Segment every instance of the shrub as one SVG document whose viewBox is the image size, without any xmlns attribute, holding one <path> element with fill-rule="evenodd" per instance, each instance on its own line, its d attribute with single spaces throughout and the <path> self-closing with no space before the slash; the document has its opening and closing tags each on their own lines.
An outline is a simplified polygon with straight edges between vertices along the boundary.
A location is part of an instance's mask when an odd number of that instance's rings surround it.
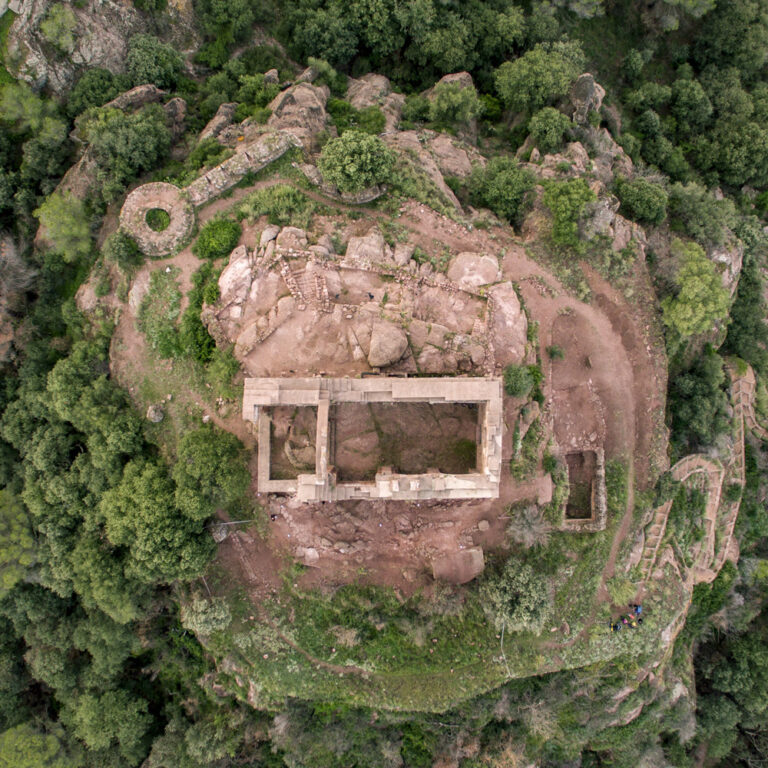
<svg viewBox="0 0 768 768">
<path fill-rule="evenodd" d="M 695 183 L 683 184 L 678 182 L 671 187 L 669 195 L 669 212 L 673 228 L 680 230 L 696 240 L 705 247 L 712 245 L 722 245 L 725 241 L 729 230 L 737 224 L 737 213 L 733 202 L 729 199 L 718 200 L 705 188 Z"/>
<path fill-rule="evenodd" d="M 90 255 L 92 245 L 89 222 L 82 202 L 68 193 L 64 194 L 56 192 L 49 196 L 34 213 L 44 231 L 44 236 L 51 244 L 53 249 L 67 262 L 75 262 Z"/>
<path fill-rule="evenodd" d="M 509 558 L 500 575 L 488 579 L 481 589 L 484 609 L 489 614 L 498 632 L 503 628 L 517 632 L 528 631 L 539 635 L 550 613 L 552 603 L 549 586 L 546 580 L 535 573 L 529 565 L 521 563 L 515 558 Z"/>
<path fill-rule="evenodd" d="M 552 238 L 556 244 L 582 250 L 584 245 L 579 241 L 578 230 L 578 222 L 581 214 L 586 204 L 596 199 L 596 195 L 589 187 L 587 181 L 582 178 L 558 182 L 551 181 L 546 184 L 543 197 L 543 202 L 551 211 L 553 215 Z"/>
<path fill-rule="evenodd" d="M 192 252 L 200 259 L 214 260 L 228 256 L 236 246 L 242 233 L 241 225 L 232 219 L 218 218 L 204 224 L 192 248 Z"/>
<path fill-rule="evenodd" d="M 412 94 L 406 97 L 405 103 L 401 114 L 402 120 L 410 122 L 424 122 L 429 119 L 430 111 L 430 102 L 426 97 L 419 94 Z"/>
<path fill-rule="evenodd" d="M 138 328 L 146 337 L 148 343 L 162 359 L 177 356 L 180 352 L 179 338 L 176 323 L 179 316 L 182 295 L 176 280 L 178 269 L 174 268 L 169 272 L 158 270 L 151 272 L 149 289 L 140 306 L 138 316 Z"/>
<path fill-rule="evenodd" d="M 68 97 L 66 107 L 68 114 L 72 117 L 79 115 L 90 107 L 99 107 L 116 97 L 120 91 L 122 83 L 108 69 L 96 68 L 86 70 L 78 80 Z"/>
<path fill-rule="evenodd" d="M 475 168 L 470 180 L 470 199 L 473 205 L 487 207 L 501 218 L 505 219 L 514 225 L 519 226 L 528 207 L 528 194 L 535 186 L 535 180 L 532 174 L 520 168 L 514 158 L 498 157 L 490 160 L 485 168 Z"/>
<path fill-rule="evenodd" d="M 151 83 L 160 88 L 172 89 L 177 85 L 183 70 L 183 60 L 173 47 L 148 34 L 136 34 L 130 38 L 125 62 L 128 75 L 133 86 Z"/>
<path fill-rule="evenodd" d="M 168 212 L 159 208 L 154 208 L 147 211 L 145 218 L 147 224 L 153 231 L 160 232 L 164 231 L 170 224 L 170 216 Z"/>
<path fill-rule="evenodd" d="M 310 217 L 314 209 L 314 203 L 300 191 L 289 185 L 279 184 L 256 191 L 243 201 L 238 210 L 238 216 L 252 222 L 263 215 L 267 215 L 270 223 L 279 226 L 285 226 L 291 224 L 304 227 L 308 226 Z"/>
<path fill-rule="evenodd" d="M 514 397 L 526 397 L 531 391 L 535 383 L 534 378 L 528 366 L 512 364 L 506 367 L 503 373 L 504 389 L 507 394 Z"/>
<path fill-rule="evenodd" d="M 377 107 L 371 106 L 361 110 L 357 110 L 347 101 L 340 99 L 329 99 L 327 106 L 327 111 L 333 120 L 339 135 L 343 135 L 346 131 L 353 129 L 373 135 L 381 133 L 385 127 L 386 119 L 382 111 Z"/>
<path fill-rule="evenodd" d="M 557 359 L 563 359 L 565 355 L 564 350 L 559 346 L 555 345 L 551 345 L 546 347 L 546 352 L 549 358 L 554 360 Z"/>
<path fill-rule="evenodd" d="M 40 25 L 40 30 L 45 39 L 63 53 L 70 53 L 74 50 L 75 44 L 74 32 L 77 26 L 77 20 L 75 14 L 69 6 L 62 3 L 52 5 Z"/>
<path fill-rule="evenodd" d="M 551 528 L 544 516 L 544 511 L 534 503 L 515 512 L 507 528 L 507 534 L 514 541 L 529 549 L 545 546 L 549 543 Z"/>
<path fill-rule="evenodd" d="M 101 250 L 102 255 L 106 261 L 112 262 L 118 265 L 123 271 L 131 271 L 143 263 L 143 255 L 134 240 L 128 235 L 121 231 L 117 231 L 106 238 Z"/>
<path fill-rule="evenodd" d="M 529 122 L 529 131 L 542 153 L 552 153 L 561 148 L 564 136 L 572 124 L 568 117 L 553 107 L 545 107 L 536 113 Z"/>
<path fill-rule="evenodd" d="M 368 135 L 358 130 L 350 130 L 340 137 L 329 141 L 322 150 L 319 160 L 318 166 L 325 180 L 337 187 L 341 192 L 354 193 L 389 180 L 395 156 L 378 137 Z"/>
<path fill-rule="evenodd" d="M 642 178 L 637 178 L 630 182 L 623 179 L 619 179 L 616 186 L 616 190 L 622 206 L 622 213 L 636 221 L 659 225 L 666 217 L 668 195 L 662 186 Z"/>
<path fill-rule="evenodd" d="M 473 86 L 464 86 L 457 82 L 442 82 L 435 86 L 429 106 L 429 119 L 439 124 L 468 123 L 480 115 L 483 107 L 476 90 Z"/>
<path fill-rule="evenodd" d="M 231 622 L 231 613 L 225 600 L 218 598 L 207 599 L 197 598 L 181 608 L 181 620 L 184 627 L 199 635 L 209 636 L 215 632 L 225 630 Z"/>
<path fill-rule="evenodd" d="M 683 339 L 711 330 L 715 322 L 727 317 L 729 305 L 729 295 L 713 263 L 709 260 L 701 247 L 694 243 L 685 242 L 675 239 L 671 248 L 672 255 L 681 261 L 675 280 L 679 290 L 675 297 L 666 297 L 662 302 L 663 322 Z"/>
</svg>

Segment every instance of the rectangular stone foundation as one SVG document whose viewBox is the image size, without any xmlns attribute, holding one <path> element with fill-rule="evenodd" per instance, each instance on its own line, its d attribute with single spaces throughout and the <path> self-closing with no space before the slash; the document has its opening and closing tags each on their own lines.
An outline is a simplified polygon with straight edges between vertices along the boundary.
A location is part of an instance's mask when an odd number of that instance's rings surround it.
<svg viewBox="0 0 768 768">
<path fill-rule="evenodd" d="M 499 494 L 502 442 L 502 383 L 500 378 L 447 377 L 435 378 L 377 377 L 360 379 L 304 378 L 253 378 L 244 381 L 243 417 L 258 424 L 258 491 L 269 493 L 289 493 L 306 502 L 376 499 L 411 500 L 444 499 L 497 498 Z M 431 471 L 421 474 L 395 474 L 387 467 L 380 467 L 373 482 L 337 482 L 336 474 L 329 465 L 329 416 L 331 403 L 365 403 L 380 402 L 395 403 L 421 402 L 434 403 L 476 403 L 479 407 L 477 472 L 457 475 Z M 316 462 L 314 474 L 300 474 L 296 480 L 270 480 L 270 425 L 269 406 L 317 406 Z"/>
</svg>

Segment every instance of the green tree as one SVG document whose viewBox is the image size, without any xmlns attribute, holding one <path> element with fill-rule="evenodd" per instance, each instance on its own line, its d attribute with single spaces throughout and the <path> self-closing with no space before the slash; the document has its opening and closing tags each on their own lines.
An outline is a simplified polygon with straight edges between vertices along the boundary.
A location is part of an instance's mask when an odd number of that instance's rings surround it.
<svg viewBox="0 0 768 768">
<path fill-rule="evenodd" d="M 40 223 L 45 238 L 56 252 L 67 262 L 71 263 L 89 257 L 92 247 L 90 225 L 82 202 L 69 194 L 53 193 L 34 212 Z"/>
<path fill-rule="evenodd" d="M 74 117 L 80 114 L 90 107 L 99 107 L 116 97 L 119 93 L 123 84 L 112 72 L 103 68 L 96 67 L 86 70 L 78 80 L 69 95 L 67 102 L 67 111 L 70 116 Z"/>
<path fill-rule="evenodd" d="M 551 612 L 552 600 L 549 584 L 545 578 L 535 573 L 531 567 L 511 557 L 507 561 L 501 573 L 497 576 L 489 578 L 481 588 L 484 609 L 492 620 L 498 632 L 503 628 L 515 632 L 527 631 L 539 635 Z"/>
<path fill-rule="evenodd" d="M 158 105 L 151 105 L 133 114 L 127 114 L 117 109 L 101 109 L 86 125 L 85 131 L 98 165 L 97 176 L 101 184 L 101 195 L 109 202 L 121 193 L 126 183 L 141 173 L 154 167 L 169 153 L 171 142 L 170 132 L 166 126 L 164 112 Z"/>
<path fill-rule="evenodd" d="M 695 183 L 683 184 L 678 182 L 672 185 L 669 192 L 669 213 L 673 228 L 680 230 L 694 239 L 705 247 L 723 245 L 728 237 L 729 231 L 736 225 L 737 219 L 736 210 L 732 200 L 726 198 L 718 201 L 706 188 Z"/>
<path fill-rule="evenodd" d="M 180 55 L 172 46 L 162 42 L 152 35 L 140 33 L 131 37 L 129 41 L 125 64 L 132 85 L 153 84 L 160 88 L 173 89 L 178 83 L 183 70 L 183 61 Z"/>
<path fill-rule="evenodd" d="M 458 82 L 442 82 L 435 86 L 429 106 L 429 117 L 433 122 L 449 125 L 458 123 L 466 124 L 477 117 L 482 113 L 482 104 L 479 99 L 476 89 L 471 85 L 465 86 Z"/>
<path fill-rule="evenodd" d="M 318 166 L 325 180 L 335 186 L 343 193 L 355 193 L 377 184 L 382 184 L 389 180 L 394 161 L 394 155 L 378 137 L 369 135 L 359 131 L 350 130 L 340 137 L 329 141 L 322 150 Z"/>
<path fill-rule="evenodd" d="M 83 694 L 69 705 L 71 710 L 67 717 L 71 721 L 74 732 L 91 750 L 105 750 L 114 745 L 118 747 L 121 756 L 130 765 L 137 765 L 145 755 L 147 747 L 147 735 L 152 719 L 148 712 L 148 702 L 144 699 L 132 696 L 127 690 L 106 691 L 100 695 L 89 693 Z"/>
<path fill-rule="evenodd" d="M 42 733 L 36 729 L 29 723 L 23 723 L 0 734 L 0 768 L 76 768 L 78 763 L 67 757 L 62 741 L 64 735 L 59 728 L 54 728 L 50 733 Z"/>
<path fill-rule="evenodd" d="M 689 79 L 677 79 L 672 86 L 672 113 L 676 117 L 678 130 L 685 136 L 690 136 L 701 131 L 706 126 L 712 115 L 713 111 L 712 103 L 701 85 L 697 80 Z"/>
<path fill-rule="evenodd" d="M 102 247 L 101 252 L 104 259 L 109 262 L 115 263 L 123 270 L 130 273 L 143 263 L 144 258 L 135 241 L 128 235 L 120 230 L 118 230 L 107 237 Z"/>
<path fill-rule="evenodd" d="M 128 575 L 148 584 L 197 578 L 204 569 L 213 552 L 213 541 L 202 529 L 199 523 L 182 514 L 176 506 L 174 484 L 160 465 L 136 459 L 127 465 L 119 485 L 105 493 L 100 502 L 100 511 L 104 519 L 107 536 L 113 545 L 127 548 L 130 553 L 126 570 Z"/>
<path fill-rule="evenodd" d="M 551 153 L 560 149 L 563 143 L 563 137 L 572 125 L 571 120 L 564 114 L 552 107 L 545 107 L 534 114 L 529 123 L 528 130 L 542 153 Z"/>
<path fill-rule="evenodd" d="M 640 177 L 630 181 L 621 178 L 617 180 L 616 191 L 621 203 L 623 213 L 633 220 L 658 225 L 666 218 L 668 195 L 661 185 Z"/>
<path fill-rule="evenodd" d="M 49 8 L 45 17 L 40 24 L 40 30 L 46 40 L 63 53 L 71 53 L 75 46 L 75 37 L 74 33 L 77 27 L 77 19 L 71 7 L 62 3 L 56 3 Z"/>
<path fill-rule="evenodd" d="M 0 92 L 0 119 L 4 123 L 13 127 L 16 132 L 34 132 L 40 129 L 43 119 L 54 115 L 56 111 L 54 105 L 36 95 L 26 83 L 13 82 L 3 86 Z"/>
<path fill-rule="evenodd" d="M 534 112 L 553 100 L 565 95 L 576 77 L 583 71 L 585 60 L 580 44 L 573 42 L 560 42 L 556 43 L 540 43 L 516 60 L 503 63 L 495 72 L 496 89 L 506 106 L 516 112 Z"/>
<path fill-rule="evenodd" d="M 551 181 L 546 184 L 544 190 L 543 201 L 553 214 L 552 239 L 557 244 L 573 248 L 578 251 L 584 250 L 585 245 L 579 240 L 578 225 L 579 219 L 587 203 L 596 200 L 596 194 L 590 189 L 586 180 L 581 178 L 557 182 Z"/>
<path fill-rule="evenodd" d="M 180 440 L 177 453 L 178 457 L 172 473 L 177 485 L 176 500 L 178 507 L 193 519 L 203 519 L 211 515 L 217 507 L 228 508 L 243 501 L 251 480 L 242 443 L 233 434 L 211 427 L 206 427 L 186 433 Z"/>
<path fill-rule="evenodd" d="M 242 232 L 241 225 L 237 221 L 226 218 L 216 218 L 206 223 L 202 228 L 192 248 L 193 253 L 200 259 L 214 260 L 228 256 L 237 245 Z"/>
<path fill-rule="evenodd" d="M 473 205 L 490 208 L 497 216 L 505 219 L 516 226 L 519 226 L 529 205 L 529 193 L 535 186 L 535 179 L 531 173 L 519 167 L 516 159 L 507 157 L 498 157 L 490 160 L 485 168 L 479 167 L 474 170 L 470 180 L 470 198 Z"/>
<path fill-rule="evenodd" d="M 701 247 L 694 243 L 681 241 L 677 239 L 672 242 L 671 254 L 682 262 L 675 279 L 679 290 L 675 297 L 667 297 L 662 302 L 663 320 L 666 325 L 684 339 L 711 330 L 714 323 L 727 317 L 729 305 L 729 296 L 713 263 L 709 260 Z"/>
<path fill-rule="evenodd" d="M 27 513 L 20 501 L 7 489 L 1 489 L 0 494 L 0 597 L 4 596 L 15 584 L 23 578 L 35 560 L 35 545 L 33 533 Z"/>
</svg>

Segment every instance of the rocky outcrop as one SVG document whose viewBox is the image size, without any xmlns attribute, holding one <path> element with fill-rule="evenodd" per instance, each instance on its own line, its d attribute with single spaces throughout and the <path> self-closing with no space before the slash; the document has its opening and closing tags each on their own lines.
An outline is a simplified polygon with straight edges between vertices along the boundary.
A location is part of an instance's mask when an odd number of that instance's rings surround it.
<svg viewBox="0 0 768 768">
<path fill-rule="evenodd" d="M 199 136 L 199 142 L 209 138 L 216 138 L 222 131 L 222 130 L 231 124 L 237 107 L 237 103 L 227 103 L 220 105 L 216 113 L 201 132 Z"/>
<path fill-rule="evenodd" d="M 360 110 L 368 107 L 375 106 L 381 109 L 385 116 L 385 131 L 390 132 L 395 130 L 400 119 L 405 98 L 402 94 L 392 93 L 389 79 L 382 75 L 370 73 L 361 78 L 349 80 L 346 98 L 354 108 Z"/>
<path fill-rule="evenodd" d="M 122 0 L 87 0 L 81 3 L 67 3 L 77 21 L 73 35 L 74 45 L 71 51 L 58 51 L 47 41 L 40 30 L 40 25 L 53 4 L 52 0 L 26 0 L 18 5 L 19 13 L 9 31 L 6 48 L 5 64 L 13 75 L 39 89 L 45 87 L 62 94 L 71 88 L 80 72 L 88 68 L 103 67 L 115 73 L 124 72 L 128 41 L 133 34 L 152 31 L 148 18 L 134 7 L 133 3 Z M 179 49 L 195 49 L 199 44 L 190 0 L 175 0 L 169 3 L 166 11 L 172 22 L 167 25 L 169 41 Z"/>
<path fill-rule="evenodd" d="M 496 345 L 496 365 L 520 364 L 523 360 L 527 339 L 527 319 L 522 309 L 517 295 L 513 285 L 507 281 L 489 289 L 489 296 L 491 297 L 493 310 L 492 331 L 497 339 L 504 341 Z"/>
<path fill-rule="evenodd" d="M 328 118 L 325 108 L 328 95 L 326 89 L 313 86 L 307 82 L 300 82 L 280 94 L 270 103 L 269 108 L 272 112 L 267 124 L 272 128 L 288 132 L 307 145 L 311 142 L 312 138 L 327 127 Z"/>
<path fill-rule="evenodd" d="M 415 131 L 403 131 L 383 137 L 387 144 L 406 155 L 414 164 L 421 171 L 432 181 L 449 204 L 460 210 L 461 206 L 455 195 L 445 181 L 438 165 L 428 148 L 420 141 L 425 134 Z"/>
<path fill-rule="evenodd" d="M 391 264 L 393 260 L 392 249 L 386 242 L 382 234 L 378 228 L 373 228 L 363 237 L 351 237 L 348 242 L 345 258 L 345 263 L 352 265 L 356 263 L 367 265 L 372 264 Z"/>
<path fill-rule="evenodd" d="M 592 74 L 584 73 L 574 83 L 569 94 L 573 110 L 573 121 L 578 124 L 587 124 L 589 111 L 600 111 L 605 93 L 605 89 L 597 83 Z"/>
<path fill-rule="evenodd" d="M 395 324 L 382 320 L 377 320 L 373 326 L 370 343 L 370 350 L 368 354 L 368 361 L 371 367 L 384 367 L 395 363 L 400 360 L 408 348 L 408 339 L 403 329 Z"/>
<path fill-rule="evenodd" d="M 431 135 L 427 140 L 426 145 L 433 159 L 437 165 L 442 175 L 461 178 L 469 178 L 475 166 L 485 166 L 487 161 L 475 148 L 456 138 L 442 133 Z"/>
<path fill-rule="evenodd" d="M 447 271 L 447 277 L 461 288 L 475 290 L 481 286 L 496 282 L 502 278 L 497 259 L 489 255 L 469 252 L 462 252 L 451 261 Z"/>
</svg>

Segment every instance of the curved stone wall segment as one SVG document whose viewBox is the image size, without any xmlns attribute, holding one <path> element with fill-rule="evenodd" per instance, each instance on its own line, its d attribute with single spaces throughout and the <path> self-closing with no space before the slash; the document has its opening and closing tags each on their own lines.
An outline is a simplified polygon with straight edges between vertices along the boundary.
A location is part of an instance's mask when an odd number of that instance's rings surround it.
<svg viewBox="0 0 768 768">
<path fill-rule="evenodd" d="M 194 225 L 194 208 L 204 204 L 236 184 L 246 173 L 260 170 L 284 154 L 299 143 L 292 135 L 282 132 L 270 132 L 244 147 L 233 156 L 204 174 L 183 191 L 173 183 L 153 182 L 138 187 L 127 196 L 120 213 L 120 228 L 132 236 L 141 250 L 148 256 L 158 257 L 170 255 L 180 246 L 191 233 Z M 146 213 L 153 208 L 165 210 L 170 216 L 170 225 L 161 232 L 156 232 L 149 227 L 146 221 Z"/>
</svg>

